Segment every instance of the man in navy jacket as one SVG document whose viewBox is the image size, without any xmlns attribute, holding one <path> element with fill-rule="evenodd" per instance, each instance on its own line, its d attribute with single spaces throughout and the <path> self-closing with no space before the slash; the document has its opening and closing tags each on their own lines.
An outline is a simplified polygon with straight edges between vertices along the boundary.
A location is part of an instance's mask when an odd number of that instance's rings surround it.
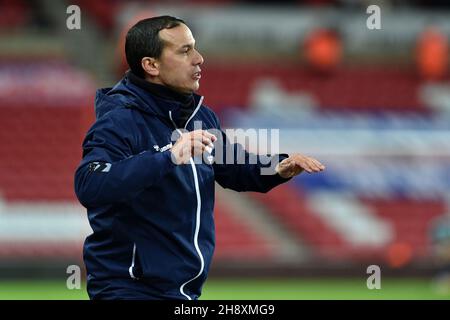
<svg viewBox="0 0 450 320">
<path fill-rule="evenodd" d="M 220 128 L 219 120 L 213 111 L 202 104 L 204 98 L 194 93 L 199 87 L 203 58 L 195 48 L 195 41 L 190 30 L 181 19 L 166 16 L 142 20 L 130 29 L 127 35 L 125 49 L 130 69 L 121 81 L 112 88 L 98 90 L 95 103 L 97 120 L 89 130 L 83 143 L 83 158 L 75 174 L 75 192 L 81 204 L 87 208 L 89 221 L 93 231 L 84 243 L 84 257 L 87 273 L 87 289 L 91 299 L 197 299 L 205 282 L 212 258 L 215 244 L 214 221 L 213 217 L 215 180 L 223 187 L 239 191 L 266 192 L 305 170 L 311 173 L 322 171 L 325 167 L 315 159 L 297 154 L 289 155 L 277 155 L 250 163 L 250 155 L 237 144 L 231 144 Z M 233 162 L 216 160 L 217 150 L 223 154 L 232 151 Z M 274 169 L 271 175 L 261 174 L 261 169 L 269 166 Z"/>
</svg>

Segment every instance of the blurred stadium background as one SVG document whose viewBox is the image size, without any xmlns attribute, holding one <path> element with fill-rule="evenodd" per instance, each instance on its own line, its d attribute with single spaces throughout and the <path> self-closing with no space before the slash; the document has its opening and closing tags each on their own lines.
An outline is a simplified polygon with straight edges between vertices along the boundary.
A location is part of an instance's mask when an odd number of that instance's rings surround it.
<svg viewBox="0 0 450 320">
<path fill-rule="evenodd" d="M 450 295 L 450 77 L 449 69 L 450 3 L 446 1 L 406 1 L 307 0 L 266 2 L 229 0 L 141 1 L 98 0 L 94 1 L 0 0 L 0 299 L 87 299 L 86 291 L 66 289 L 67 265 L 82 266 L 82 243 L 90 231 L 84 208 L 77 203 L 73 190 L 73 174 L 81 156 L 81 142 L 93 119 L 93 96 L 97 87 L 114 85 L 126 69 L 122 52 L 124 32 L 138 19 L 161 14 L 177 15 L 187 21 L 205 58 L 200 92 L 209 106 L 219 114 L 224 128 L 280 128 L 281 152 L 300 152 L 316 157 L 328 167 L 325 173 L 310 176 L 306 174 L 265 194 L 231 192 L 218 187 L 216 209 L 217 247 L 210 278 L 204 287 L 204 299 L 291 299 L 449 299 Z M 371 3 L 381 7 L 381 30 L 368 30 L 366 9 Z M 81 8 L 81 30 L 68 30 L 66 8 L 73 3 Z M 368 265 L 378 265 L 381 269 L 381 290 L 369 290 L 366 286 Z"/>
</svg>

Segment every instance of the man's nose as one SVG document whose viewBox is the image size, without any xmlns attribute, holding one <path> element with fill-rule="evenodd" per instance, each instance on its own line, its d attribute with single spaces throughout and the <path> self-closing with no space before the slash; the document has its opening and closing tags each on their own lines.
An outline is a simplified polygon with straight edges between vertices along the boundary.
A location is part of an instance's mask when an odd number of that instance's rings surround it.
<svg viewBox="0 0 450 320">
<path fill-rule="evenodd" d="M 193 62 L 194 62 L 194 65 L 202 65 L 204 63 L 204 59 L 202 55 L 196 50 L 196 55 Z"/>
</svg>

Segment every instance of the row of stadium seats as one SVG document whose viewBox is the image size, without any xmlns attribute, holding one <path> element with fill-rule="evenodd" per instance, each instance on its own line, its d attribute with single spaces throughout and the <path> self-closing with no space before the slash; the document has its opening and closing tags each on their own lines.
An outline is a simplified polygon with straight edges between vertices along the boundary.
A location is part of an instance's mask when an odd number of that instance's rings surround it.
<svg viewBox="0 0 450 320">
<path fill-rule="evenodd" d="M 237 218 L 226 203 L 220 201 L 216 201 L 214 213 L 216 224 L 216 238 L 217 246 L 215 255 L 215 259 L 221 261 L 240 260 L 238 261 L 259 260 L 266 260 L 274 258 L 274 250 L 268 240 L 263 234 L 258 232 L 250 225 Z"/>
<path fill-rule="evenodd" d="M 73 175 L 81 155 L 80 147 L 82 138 L 81 125 L 81 108 L 35 107 L 31 108 L 16 106 L 12 107 L 2 106 L 0 110 L 0 144 L 4 147 L 0 148 L 0 186 L 2 195 L 7 201 L 24 200 L 74 200 L 73 185 Z"/>
<path fill-rule="evenodd" d="M 212 63 L 204 66 L 203 77 L 200 91 L 205 97 L 205 102 L 218 112 L 229 106 L 242 107 L 249 106 L 251 102 L 251 95 L 258 80 L 265 79 L 276 80 L 287 93 L 301 92 L 312 95 L 321 109 L 340 110 L 347 109 L 357 111 L 377 111 L 381 110 L 427 112 L 426 108 L 419 99 L 418 91 L 421 81 L 413 71 L 394 67 L 390 68 L 376 66 L 344 68 L 338 70 L 334 73 L 327 75 L 316 74 L 301 65 L 278 65 L 274 67 L 270 64 L 249 63 L 233 65 L 232 69 L 228 64 Z"/>
<path fill-rule="evenodd" d="M 302 191 L 297 188 L 294 184 L 290 183 L 279 187 L 267 194 L 251 194 L 252 198 L 268 207 L 276 219 L 295 235 L 299 241 L 311 246 L 321 258 L 337 260 L 349 259 L 355 261 L 377 260 L 395 267 L 403 266 L 412 261 L 427 259 L 432 255 L 430 228 L 434 220 L 439 216 L 445 213 L 448 209 L 443 201 L 418 201 L 403 199 L 377 200 L 369 199 L 360 199 L 362 204 L 374 213 L 375 217 L 384 220 L 392 227 L 392 238 L 381 246 L 362 245 L 349 241 L 350 237 L 331 226 L 330 221 L 325 221 L 314 211 L 314 207 Z M 375 230 L 368 230 L 368 232 L 375 232 Z"/>
</svg>

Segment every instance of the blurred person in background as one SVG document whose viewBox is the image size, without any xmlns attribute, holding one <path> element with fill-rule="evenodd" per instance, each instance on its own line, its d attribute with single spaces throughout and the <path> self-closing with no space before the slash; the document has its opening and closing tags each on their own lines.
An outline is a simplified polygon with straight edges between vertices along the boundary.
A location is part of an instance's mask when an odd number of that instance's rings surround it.
<svg viewBox="0 0 450 320">
<path fill-rule="evenodd" d="M 223 187 L 239 191 L 266 192 L 304 171 L 315 173 L 325 169 L 318 160 L 300 154 L 265 156 L 264 162 L 260 156 L 255 164 L 249 164 L 250 155 L 239 144 L 231 144 L 220 127 L 219 120 L 214 112 L 203 104 L 203 98 L 195 93 L 199 88 L 203 58 L 195 47 L 195 40 L 190 30 L 183 20 L 168 15 L 141 20 L 128 31 L 125 44 L 126 59 L 130 69 L 115 87 L 98 90 L 95 107 L 97 120 L 89 130 L 83 143 L 83 158 L 75 174 L 75 190 L 80 203 L 86 207 L 93 234 L 87 237 L 84 246 L 84 258 L 87 274 L 87 289 L 91 299 L 198 299 L 207 276 L 215 246 L 215 231 L 213 215 L 215 180 Z M 210 155 L 215 161 L 216 151 L 233 152 L 233 162 L 194 162 L 194 158 Z M 261 174 L 262 168 L 267 168 L 270 163 L 271 174 Z M 194 122 L 201 122 L 201 129 L 195 130 Z"/>
<path fill-rule="evenodd" d="M 437 217 L 431 221 L 429 234 L 431 241 L 433 257 L 437 266 L 438 271 L 433 280 L 433 286 L 437 293 L 445 295 L 450 294 L 450 211 Z"/>
</svg>

